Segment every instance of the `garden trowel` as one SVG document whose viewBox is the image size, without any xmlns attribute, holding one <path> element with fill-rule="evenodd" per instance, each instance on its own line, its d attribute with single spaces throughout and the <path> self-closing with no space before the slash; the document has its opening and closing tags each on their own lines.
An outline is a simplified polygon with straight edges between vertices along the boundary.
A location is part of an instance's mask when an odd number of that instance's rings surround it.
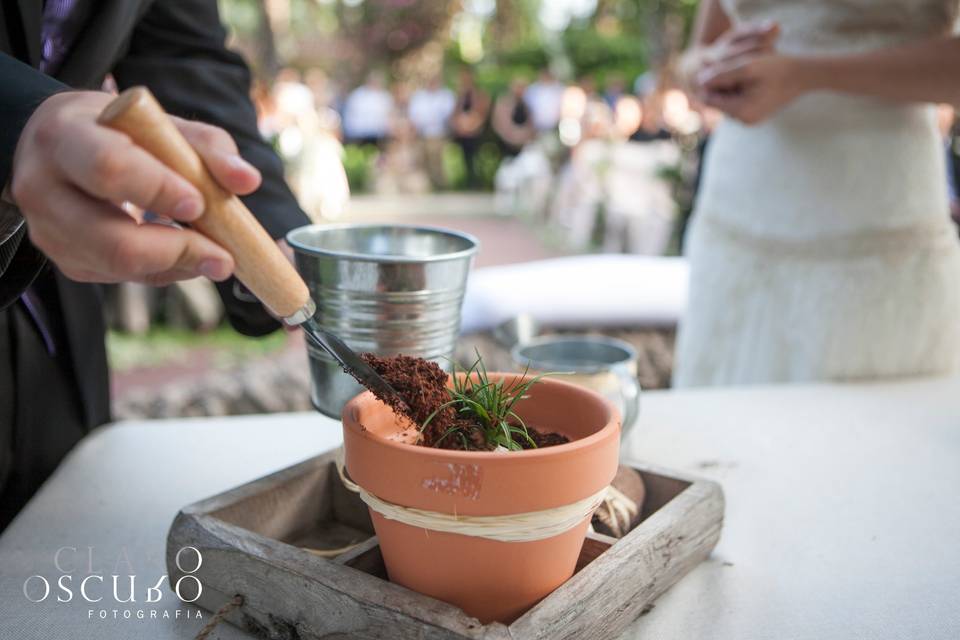
<svg viewBox="0 0 960 640">
<path fill-rule="evenodd" d="M 308 338 L 325 351 L 361 384 L 391 406 L 402 409 L 407 406 L 397 392 L 349 347 L 335 335 L 322 328 L 315 319 L 316 306 L 304 281 L 274 241 L 238 197 L 222 188 L 212 177 L 199 156 L 146 87 L 134 87 L 125 91 L 106 107 L 98 119 L 99 123 L 124 133 L 137 144 L 194 185 L 203 196 L 206 207 L 201 217 L 191 223 L 191 227 L 225 248 L 235 259 L 235 275 L 270 311 L 287 325 L 301 327 Z"/>
</svg>

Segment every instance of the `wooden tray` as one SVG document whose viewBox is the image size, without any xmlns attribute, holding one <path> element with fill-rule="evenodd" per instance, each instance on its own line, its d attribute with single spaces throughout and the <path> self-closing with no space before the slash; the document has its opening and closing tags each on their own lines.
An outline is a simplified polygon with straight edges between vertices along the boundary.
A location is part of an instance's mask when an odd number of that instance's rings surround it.
<svg viewBox="0 0 960 640">
<path fill-rule="evenodd" d="M 612 638 L 651 606 L 653 600 L 709 555 L 719 539 L 725 502 L 719 484 L 640 464 L 630 464 L 642 474 L 647 490 L 641 523 L 620 540 L 590 533 L 585 541 L 574 576 L 511 625 L 481 624 L 458 608 L 388 582 L 366 505 L 343 487 L 335 468 L 333 451 L 182 509 L 168 535 L 167 562 L 171 585 L 184 575 L 175 562 L 176 551 L 188 545 L 200 550 L 203 564 L 193 573 L 203 586 L 196 605 L 216 612 L 236 594 L 244 595 L 244 604 L 226 620 L 263 638 L 312 640 L 321 638 L 539 640 L 564 638 L 591 639 Z M 334 550 L 358 543 L 362 544 L 326 559 L 302 548 Z M 195 580 L 182 581 L 180 595 L 188 601 L 196 597 Z"/>
</svg>

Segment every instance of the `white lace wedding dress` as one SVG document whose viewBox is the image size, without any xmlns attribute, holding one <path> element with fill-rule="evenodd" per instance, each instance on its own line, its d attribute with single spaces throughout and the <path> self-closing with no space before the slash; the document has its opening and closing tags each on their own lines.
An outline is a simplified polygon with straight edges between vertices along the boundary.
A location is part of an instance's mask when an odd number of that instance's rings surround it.
<svg viewBox="0 0 960 640">
<path fill-rule="evenodd" d="M 960 369 L 960 243 L 948 213 L 944 145 L 936 128 L 932 107 L 822 92 L 804 95 L 773 118 L 751 127 L 728 119 L 718 127 L 708 147 L 702 185 L 686 244 L 691 264 L 690 304 L 680 329 L 674 384 L 684 386 L 878 378 L 949 373 Z M 726 0 L 726 10 L 734 22 L 774 19 L 782 26 L 778 49 L 784 53 L 815 54 L 862 51 L 950 32 L 957 13 L 957 0 Z"/>
</svg>

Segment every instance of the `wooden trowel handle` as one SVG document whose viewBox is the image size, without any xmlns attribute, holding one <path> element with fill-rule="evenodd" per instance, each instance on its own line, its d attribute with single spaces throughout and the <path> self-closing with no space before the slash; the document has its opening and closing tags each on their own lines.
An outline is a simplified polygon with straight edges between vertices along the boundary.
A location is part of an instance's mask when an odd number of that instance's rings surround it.
<svg viewBox="0 0 960 640">
<path fill-rule="evenodd" d="M 235 273 L 239 280 L 275 314 L 284 318 L 294 315 L 308 304 L 310 298 L 307 286 L 275 242 L 241 201 L 233 194 L 222 188 L 213 178 L 198 155 L 150 92 L 145 87 L 135 87 L 125 91 L 103 110 L 99 123 L 127 134 L 137 144 L 193 184 L 202 194 L 206 206 L 202 216 L 190 224 L 193 228 L 225 248 L 233 256 L 236 266 Z"/>
</svg>

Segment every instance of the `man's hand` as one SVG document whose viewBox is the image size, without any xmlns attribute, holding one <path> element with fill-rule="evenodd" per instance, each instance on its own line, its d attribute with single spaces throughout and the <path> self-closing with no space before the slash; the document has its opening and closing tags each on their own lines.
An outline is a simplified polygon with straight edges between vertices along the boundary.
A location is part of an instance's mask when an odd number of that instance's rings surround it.
<svg viewBox="0 0 960 640">
<path fill-rule="evenodd" d="M 136 281 L 159 285 L 202 275 L 217 281 L 229 278 L 235 265 L 228 251 L 193 230 L 141 223 L 139 211 L 146 210 L 186 224 L 200 216 L 205 205 L 198 190 L 134 143 L 125 135 L 96 123 L 96 119 L 113 97 L 102 92 L 77 92 L 60 93 L 45 100 L 35 111 L 23 131 L 14 156 L 11 195 L 26 219 L 31 240 L 72 280 L 92 282 Z M 181 132 L 200 155 L 214 178 L 227 190 L 242 195 L 253 191 L 261 184 L 258 171 L 239 157 L 234 140 L 224 131 L 214 126 L 173 118 Z"/>
</svg>

